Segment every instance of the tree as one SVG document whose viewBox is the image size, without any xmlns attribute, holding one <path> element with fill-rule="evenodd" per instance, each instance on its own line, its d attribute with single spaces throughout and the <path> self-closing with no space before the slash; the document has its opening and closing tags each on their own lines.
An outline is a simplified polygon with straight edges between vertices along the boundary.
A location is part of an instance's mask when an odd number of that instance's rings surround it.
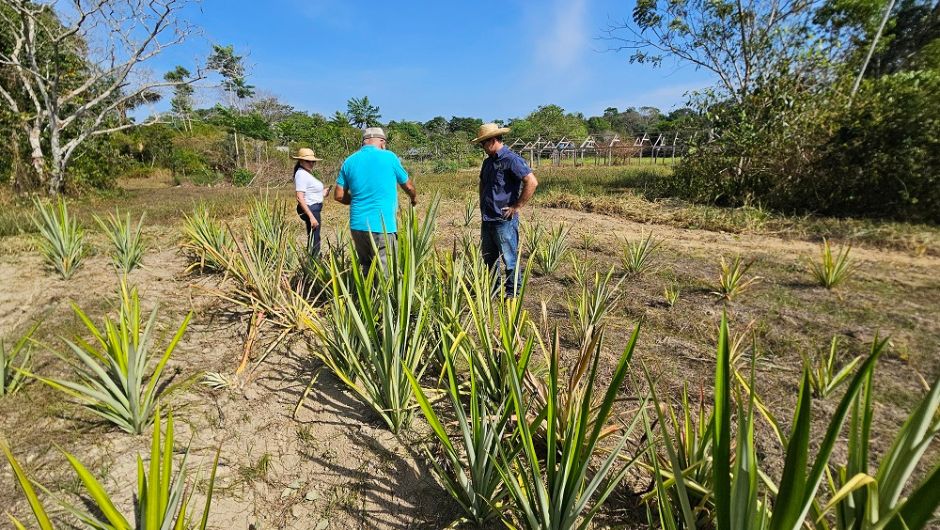
<svg viewBox="0 0 940 530">
<path fill-rule="evenodd" d="M 185 81 L 149 80 L 141 67 L 168 48 L 183 42 L 193 30 L 175 17 L 186 0 L 121 0 L 75 1 L 59 13 L 54 4 L 39 4 L 25 0 L 5 0 L 0 6 L 0 24 L 3 28 L 4 40 L 0 53 L 0 63 L 7 75 L 0 76 L 0 99 L 7 111 L 16 116 L 17 127 L 25 135 L 38 184 L 49 194 L 59 194 L 66 185 L 66 168 L 78 148 L 89 139 L 137 126 L 155 123 L 159 118 L 152 117 L 139 124 L 125 118 L 128 111 L 157 97 L 162 89 L 195 82 L 199 74 Z"/>
<path fill-rule="evenodd" d="M 207 68 L 218 72 L 222 77 L 221 87 L 229 95 L 229 106 L 238 109 L 240 101 L 254 96 L 254 86 L 247 84 L 244 63 L 244 56 L 235 55 L 233 45 L 223 46 L 215 44 L 207 62 Z"/>
<path fill-rule="evenodd" d="M 841 51 L 838 42 L 823 42 L 825 36 L 815 31 L 818 27 L 813 22 L 814 13 L 810 0 L 691 0 L 678 2 L 665 0 L 638 0 L 633 12 L 633 24 L 610 25 L 607 29 L 607 37 L 613 44 L 612 49 L 630 51 L 630 62 L 658 65 L 668 56 L 714 73 L 719 81 L 718 99 L 728 97 L 737 103 L 743 103 L 767 77 L 784 73 L 799 78 L 819 74 L 817 67 Z"/>
<path fill-rule="evenodd" d="M 392 121 L 388 123 L 387 132 L 389 143 L 394 150 L 400 154 L 405 154 L 409 149 L 416 148 L 426 147 L 428 143 L 428 137 L 421 123 L 417 122 L 402 120 L 404 121 Z"/>
<path fill-rule="evenodd" d="M 327 125 L 326 120 L 312 116 L 300 111 L 296 111 L 278 122 L 274 126 L 275 136 L 281 144 L 290 144 L 294 143 L 309 146 L 313 145 L 316 130 Z"/>
<path fill-rule="evenodd" d="M 442 116 L 437 116 L 424 123 L 424 128 L 427 130 L 429 135 L 445 135 L 448 131 L 448 121 Z"/>
<path fill-rule="evenodd" d="M 660 115 L 659 121 L 653 126 L 660 131 L 675 131 L 681 129 L 687 129 L 702 125 L 698 121 L 702 117 L 691 108 L 687 107 L 683 107 L 672 111 L 667 115 Z"/>
<path fill-rule="evenodd" d="M 864 58 L 877 34 L 885 15 L 889 15 L 884 31 L 874 48 L 870 63 L 864 73 L 866 78 L 875 78 L 885 75 L 917 69 L 935 69 L 940 63 L 937 53 L 940 49 L 940 3 L 935 0 L 898 0 L 891 12 L 886 12 L 886 0 L 828 0 L 817 12 L 815 20 L 832 34 L 852 43 L 846 63 L 855 72 L 859 71 Z"/>
<path fill-rule="evenodd" d="M 267 96 L 265 97 L 260 97 L 251 101 L 247 106 L 246 111 L 256 113 L 269 125 L 273 125 L 285 119 L 296 112 L 292 106 L 284 103 L 274 96 Z"/>
<path fill-rule="evenodd" d="M 379 107 L 372 105 L 369 101 L 368 96 L 360 98 L 350 98 L 347 102 L 347 115 L 351 124 L 361 129 L 368 127 L 378 126 L 381 116 L 379 112 Z"/>
<path fill-rule="evenodd" d="M 472 137 L 471 138 L 475 137 L 479 130 L 479 127 L 483 124 L 483 120 L 478 118 L 453 116 L 448 123 L 448 129 L 452 134 L 461 131 L 465 132 Z"/>
<path fill-rule="evenodd" d="M 526 120 L 531 126 L 536 135 L 540 135 L 555 140 L 565 137 L 571 139 L 584 137 L 587 133 L 587 127 L 582 116 L 565 112 L 563 108 L 557 105 L 545 105 L 539 107 L 527 116 Z M 525 136 L 521 135 L 519 129 L 514 127 L 514 136 L 528 138 L 531 133 Z"/>
<path fill-rule="evenodd" d="M 595 134 L 599 133 L 603 133 L 611 130 L 612 128 L 610 121 L 603 117 L 594 116 L 589 118 L 587 122 L 588 129 L 590 133 Z"/>
<path fill-rule="evenodd" d="M 525 118 L 518 118 L 510 121 L 511 135 L 515 138 L 530 140 L 535 140 L 540 135 L 540 131 L 537 130 L 535 125 L 529 120 Z"/>
<path fill-rule="evenodd" d="M 240 102 L 254 95 L 254 86 L 247 83 L 245 75 L 244 60 L 243 56 L 236 55 L 232 45 L 225 46 L 213 45 L 213 51 L 208 58 L 207 67 L 218 72 L 222 78 L 221 86 L 228 96 L 229 100 L 229 108 L 240 114 L 241 110 Z M 241 151 L 238 136 L 239 131 L 237 127 L 232 127 L 233 139 L 235 150 L 235 167 L 241 166 Z"/>
<path fill-rule="evenodd" d="M 164 79 L 169 82 L 178 83 L 174 88 L 174 95 L 171 101 L 171 109 L 174 114 L 181 119 L 184 125 L 184 129 L 188 128 L 191 132 L 192 128 L 189 117 L 193 109 L 192 98 L 194 91 L 193 87 L 186 81 L 190 78 L 191 74 L 187 69 L 182 66 L 178 66 L 173 70 L 164 74 Z"/>
</svg>

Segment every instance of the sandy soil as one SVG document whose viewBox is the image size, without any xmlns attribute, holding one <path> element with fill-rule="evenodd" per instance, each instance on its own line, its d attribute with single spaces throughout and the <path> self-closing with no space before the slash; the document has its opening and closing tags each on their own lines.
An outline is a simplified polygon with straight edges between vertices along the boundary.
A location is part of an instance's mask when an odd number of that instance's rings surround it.
<svg viewBox="0 0 940 530">
<path fill-rule="evenodd" d="M 808 242 L 646 225 L 597 214 L 535 207 L 526 218 L 572 224 L 573 254 L 606 267 L 616 264 L 622 238 L 633 238 L 652 230 L 665 244 L 659 272 L 626 284 L 624 302 L 612 317 L 606 349 L 617 353 L 637 321 L 643 322 L 638 359 L 649 364 L 665 389 L 675 392 L 685 383 L 707 395 L 712 371 L 715 328 L 723 307 L 709 293 L 720 256 L 744 255 L 758 260 L 753 271 L 765 279 L 727 308 L 738 331 L 753 319 L 761 347 L 758 388 L 786 425 L 795 399 L 800 351 L 822 351 L 832 334 L 842 334 L 853 354 L 861 354 L 876 332 L 893 337 L 891 351 L 879 370 L 875 453 L 881 452 L 922 389 L 918 373 L 930 382 L 940 374 L 940 278 L 940 258 L 866 249 L 852 251 L 861 264 L 858 276 L 841 292 L 830 292 L 811 286 L 802 261 L 818 253 L 818 246 Z M 207 463 L 220 443 L 223 448 L 212 528 L 442 528 L 457 516 L 458 510 L 431 476 L 423 452 L 425 433 L 419 421 L 414 430 L 397 439 L 326 371 L 319 371 L 305 340 L 297 338 L 278 347 L 241 392 L 217 391 L 192 383 L 174 395 L 181 450 L 190 439 L 193 461 Z M 54 490 L 74 491 L 74 481 L 56 445 L 74 453 L 102 476 L 111 491 L 124 491 L 128 502 L 134 479 L 134 454 L 146 450 L 146 438 L 125 435 L 95 421 L 46 387 L 34 383 L 18 395 L 0 401 L 0 429 L 37 479 Z M 151 229 L 152 246 L 143 269 L 132 273 L 146 311 L 160 303 L 158 346 L 166 343 L 187 311 L 195 311 L 193 320 L 171 363 L 175 382 L 183 382 L 204 371 L 231 372 L 241 352 L 248 316 L 208 293 L 220 278 L 184 274 L 187 264 L 175 246 L 177 230 L 172 224 Z M 61 338 L 82 331 L 69 306 L 73 301 L 97 321 L 112 308 L 116 278 L 104 254 L 91 257 L 72 280 L 61 281 L 45 270 L 37 253 L 20 244 L 23 250 L 0 255 L 0 337 L 13 337 L 38 320 L 45 322 L 37 336 L 51 349 L 62 351 Z M 535 314 L 543 299 L 550 315 L 564 327 L 564 302 L 571 285 L 564 271 L 553 278 L 534 278 L 530 303 Z M 0 505 L 23 515 L 25 508 L 6 465 L 0 467 Z M 445 203 L 439 219 L 441 246 L 468 228 L 456 227 L 461 205 Z M 673 282 L 683 288 L 679 303 L 671 310 L 661 302 L 663 286 Z M 65 367 L 55 356 L 42 351 L 37 372 L 59 374 Z M 761 446 L 770 467 L 780 457 L 779 452 L 767 439 Z M 334 206 L 326 212 L 325 225 L 334 227 L 344 210 Z M 320 374 L 308 397 L 301 401 L 303 390 L 314 373 Z M 825 414 L 836 404 L 825 400 L 818 408 Z M 612 513 L 628 506 L 611 506 Z"/>
</svg>

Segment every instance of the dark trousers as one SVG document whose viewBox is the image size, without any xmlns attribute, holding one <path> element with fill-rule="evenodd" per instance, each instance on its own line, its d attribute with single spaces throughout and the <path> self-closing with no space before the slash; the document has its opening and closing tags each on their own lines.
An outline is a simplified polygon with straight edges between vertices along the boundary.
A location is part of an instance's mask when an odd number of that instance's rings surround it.
<svg viewBox="0 0 940 530">
<path fill-rule="evenodd" d="M 510 220 L 498 221 L 482 221 L 481 226 L 481 247 L 483 260 L 491 270 L 497 269 L 501 257 L 505 267 L 505 294 L 510 297 L 515 296 L 519 286 L 520 280 L 516 275 L 518 257 L 519 227 L 518 215 Z"/>
<path fill-rule="evenodd" d="M 377 257 L 379 260 L 381 268 L 384 269 L 387 263 L 387 254 L 391 252 L 396 252 L 397 246 L 397 233 L 390 233 L 374 232 L 355 230 L 351 230 L 351 235 L 360 265 L 366 270 L 370 268 L 373 260 Z"/>
<path fill-rule="evenodd" d="M 298 203 L 297 208 L 298 214 L 305 224 L 308 237 L 307 248 L 309 255 L 314 258 L 319 258 L 321 244 L 320 233 L 320 225 L 321 219 L 322 203 L 307 205 L 311 212 L 314 216 L 317 223 L 317 228 L 313 230 L 311 221 L 302 207 Z"/>
</svg>

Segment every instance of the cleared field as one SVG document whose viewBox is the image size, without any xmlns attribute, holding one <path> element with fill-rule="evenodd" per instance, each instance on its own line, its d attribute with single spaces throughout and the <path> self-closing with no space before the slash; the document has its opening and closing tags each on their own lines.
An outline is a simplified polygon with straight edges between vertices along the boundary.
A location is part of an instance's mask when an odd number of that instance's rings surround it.
<svg viewBox="0 0 940 530">
<path fill-rule="evenodd" d="M 650 271 L 625 279 L 620 303 L 608 314 L 600 382 L 605 384 L 637 323 L 641 332 L 625 397 L 643 386 L 640 362 L 649 368 L 662 395 L 675 399 L 685 385 L 696 400 L 711 398 L 718 324 L 723 310 L 728 312 L 732 336 L 741 337 L 744 359 L 756 358 L 755 387 L 767 406 L 788 429 L 797 395 L 803 355 L 816 358 L 827 353 L 832 336 L 840 337 L 841 360 L 866 353 L 877 336 L 890 338 L 876 370 L 872 457 L 880 456 L 929 383 L 940 375 L 940 230 L 932 227 L 847 220 L 784 217 L 755 208 L 729 210 L 647 198 L 653 183 L 668 167 L 542 169 L 535 203 L 523 213 L 523 228 L 569 226 L 569 254 L 554 273 L 532 277 L 524 305 L 542 328 L 559 328 L 563 367 L 574 365 L 578 340 L 568 314 L 568 300 L 577 294 L 576 266 L 622 274 L 624 242 L 652 235 L 662 241 Z M 169 365 L 173 384 L 183 385 L 173 396 L 178 444 L 191 443 L 190 459 L 209 463 L 219 443 L 223 446 L 211 527 L 298 528 L 442 528 L 459 516 L 459 509 L 433 477 L 422 449 L 432 436 L 421 417 L 398 437 L 315 359 L 316 338 L 299 334 L 273 348 L 241 391 L 213 390 L 198 382 L 202 372 L 231 372 L 242 355 L 251 313 L 219 297 L 233 287 L 219 275 L 186 272 L 190 263 L 179 247 L 183 219 L 197 203 L 207 204 L 215 217 L 234 226 L 244 226 L 251 199 L 263 193 L 271 200 L 292 201 L 288 187 L 264 191 L 231 188 L 171 187 L 156 179 L 125 181 L 123 192 L 77 200 L 69 206 L 88 230 L 94 252 L 70 280 L 60 280 L 44 268 L 25 204 L 5 204 L 0 219 L 0 337 L 14 339 L 38 321 L 34 372 L 55 376 L 67 373 L 67 365 L 52 352 L 66 350 L 62 337 L 87 336 L 69 306 L 73 302 L 96 321 L 115 307 L 118 278 L 110 264 L 104 235 L 91 231 L 93 214 L 103 216 L 117 208 L 135 217 L 146 211 L 144 230 L 148 248 L 141 268 L 128 276 L 139 289 L 144 313 L 159 305 L 157 344 L 166 344 L 189 310 L 195 314 Z M 0 401 L 0 428 L 39 483 L 68 497 L 79 489 L 56 446 L 79 456 L 127 504 L 136 464 L 134 454 L 147 449 L 148 439 L 116 432 L 45 385 L 35 383 Z M 437 248 L 445 251 L 477 236 L 479 216 L 466 218 L 476 190 L 476 171 L 416 176 L 423 204 L 436 192 L 443 196 L 434 236 Z M 808 260 L 817 260 L 823 236 L 852 247 L 857 273 L 835 291 L 817 287 L 808 270 Z M 638 497 L 652 486 L 650 477 L 636 471 L 606 504 L 596 525 L 643 526 L 647 517 Z M 754 261 L 746 276 L 761 279 L 728 302 L 716 297 L 721 259 Z M 767 472 L 778 473 L 784 456 L 767 423 L 758 422 L 758 451 Z M 5 466 L 0 470 L 0 505 L 23 517 L 28 509 Z M 324 209 L 325 240 L 329 243 L 344 226 L 347 208 L 330 202 Z M 839 393 L 816 401 L 813 439 L 817 439 L 838 402 Z M 259 357 L 278 334 L 263 327 L 252 356 Z M 289 228 L 301 242 L 303 224 L 291 215 Z M 932 466 L 939 460 L 935 445 L 924 461 Z M 679 293 L 673 305 L 666 302 L 665 289 Z M 617 405 L 624 412 L 634 405 L 628 400 Z M 844 458 L 846 447 L 838 446 L 835 459 Z"/>
</svg>

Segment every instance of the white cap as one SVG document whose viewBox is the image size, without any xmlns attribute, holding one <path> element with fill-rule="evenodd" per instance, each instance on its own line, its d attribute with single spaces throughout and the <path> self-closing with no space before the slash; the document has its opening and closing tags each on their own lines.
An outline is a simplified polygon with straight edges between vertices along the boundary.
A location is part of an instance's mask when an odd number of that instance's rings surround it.
<svg viewBox="0 0 940 530">
<path fill-rule="evenodd" d="M 378 127 L 371 127 L 364 129 L 362 139 L 364 140 L 372 138 L 377 138 L 386 139 L 385 133 L 382 128 Z"/>
</svg>

